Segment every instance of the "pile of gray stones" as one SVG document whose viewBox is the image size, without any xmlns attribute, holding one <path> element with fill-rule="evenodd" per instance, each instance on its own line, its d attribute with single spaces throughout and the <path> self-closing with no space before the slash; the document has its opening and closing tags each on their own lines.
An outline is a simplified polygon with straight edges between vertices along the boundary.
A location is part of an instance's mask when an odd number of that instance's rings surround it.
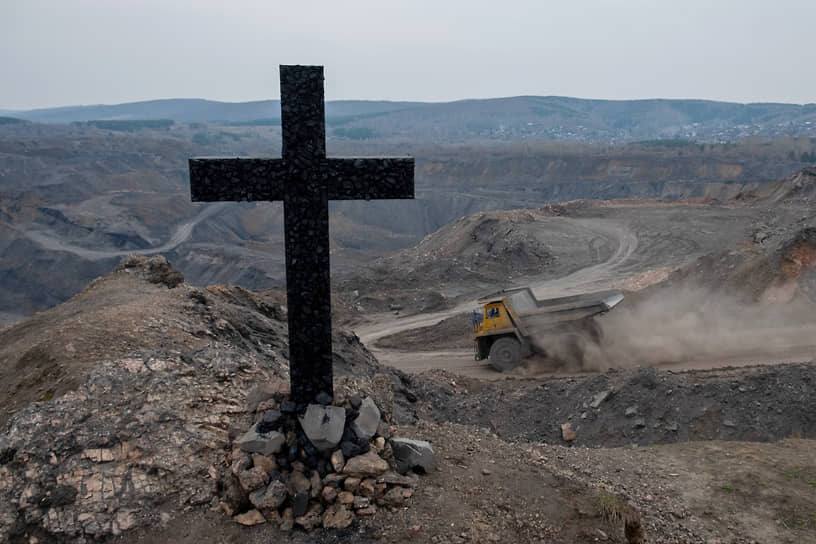
<svg viewBox="0 0 816 544">
<path fill-rule="evenodd" d="M 282 392 L 257 388 L 250 393 L 250 405 L 255 405 L 256 423 L 242 435 L 235 438 L 227 458 L 228 467 L 218 480 L 216 491 L 220 499 L 218 507 L 240 524 L 249 526 L 264 523 L 278 524 L 281 530 L 289 531 L 298 526 L 308 531 L 318 528 L 341 529 L 348 527 L 359 517 L 374 516 L 379 508 L 398 509 L 410 499 L 418 482 L 418 474 L 425 474 L 437 469 L 433 448 L 428 442 L 392 436 L 395 429 L 383 420 L 379 409 L 371 397 L 350 396 L 332 404 L 311 404 L 301 409 Z"/>
</svg>

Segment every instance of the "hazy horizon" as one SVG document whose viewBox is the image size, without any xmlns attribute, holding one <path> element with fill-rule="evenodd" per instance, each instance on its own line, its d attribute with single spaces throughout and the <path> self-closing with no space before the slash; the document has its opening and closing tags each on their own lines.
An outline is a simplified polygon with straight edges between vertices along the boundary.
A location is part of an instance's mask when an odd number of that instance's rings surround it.
<svg viewBox="0 0 816 544">
<path fill-rule="evenodd" d="M 662 0 L 580 0 L 572 3 L 511 0 L 498 4 L 482 0 L 438 2 L 419 0 L 408 6 L 362 0 L 334 3 L 306 0 L 297 4 L 250 0 L 236 0 L 228 4 L 211 0 L 7 0 L 0 7 L 0 110 L 17 110 L 123 103 L 189 97 L 228 102 L 278 99 L 278 64 L 320 64 L 326 66 L 326 99 L 440 102 L 522 96 L 560 96 L 604 100 L 693 99 L 749 103 L 816 103 L 816 49 L 809 43 L 810 23 L 816 16 L 816 2 L 801 0 L 720 0 L 716 3 L 699 0 L 679 4 Z"/>
<path fill-rule="evenodd" d="M 543 98 L 564 98 L 580 100 L 627 101 L 683 100 L 721 102 L 743 104 L 775 104 L 801 106 L 816 104 L 816 102 L 803 103 L 787 102 L 738 102 L 718 100 L 713 100 L 702 98 L 668 98 L 658 97 L 631 99 L 600 99 L 588 97 L 561 96 L 555 95 L 546 96 L 542 95 L 516 95 L 518 96 L 471 98 L 464 98 L 447 101 L 415 100 L 362 99 L 351 98 L 327 100 L 329 102 L 349 101 L 372 102 L 413 102 L 427 104 L 441 104 L 473 100 L 497 100 L 530 97 Z M 155 102 L 168 100 L 199 100 L 229 104 L 243 104 L 256 102 L 273 101 L 280 100 L 276 98 L 257 100 L 250 100 L 238 102 L 216 100 L 199 97 L 171 97 L 167 98 L 151 98 L 129 102 L 82 104 L 69 104 L 23 109 L 16 109 L 0 107 L 0 112 L 28 112 L 42 110 L 106 106 L 116 107 L 120 105 Z"/>
</svg>

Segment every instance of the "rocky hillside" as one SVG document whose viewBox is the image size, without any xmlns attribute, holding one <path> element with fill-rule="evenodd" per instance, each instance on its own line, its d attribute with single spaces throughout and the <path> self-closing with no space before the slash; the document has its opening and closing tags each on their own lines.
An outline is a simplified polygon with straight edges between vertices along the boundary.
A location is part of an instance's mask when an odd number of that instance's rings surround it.
<svg viewBox="0 0 816 544">
<path fill-rule="evenodd" d="M 193 288 L 162 258 L 131 257 L 66 303 L 1 331 L 2 413 L 10 417 L 0 437 L 0 535 L 5 542 L 81 542 L 118 536 L 135 542 L 142 538 L 179 541 L 178 522 L 194 533 L 198 542 L 215 542 L 244 525 L 265 524 L 249 537 L 267 541 L 295 528 L 294 542 L 310 541 L 304 532 L 323 526 L 346 530 L 325 533 L 327 541 L 366 542 L 374 532 L 390 531 L 398 541 L 441 534 L 428 517 L 450 520 L 456 518 L 419 498 L 416 515 L 402 507 L 418 485 L 417 477 L 385 472 L 383 485 L 366 476 L 372 470 L 381 475 L 390 462 L 380 459 L 376 468 L 369 468 L 375 445 L 387 459 L 399 459 L 395 443 L 378 444 L 401 425 L 416 422 L 416 395 L 409 377 L 379 365 L 351 332 L 338 330 L 333 341 L 336 398 L 350 398 L 371 397 L 379 405 L 369 454 L 343 449 L 348 471 L 325 475 L 301 467 L 309 460 L 287 454 L 273 458 L 242 453 L 240 435 L 256 421 L 273 426 L 269 414 L 287 412 L 286 403 L 276 401 L 288 378 L 284 312 L 275 293 L 253 293 L 234 287 Z M 547 498 L 552 518 L 537 522 L 537 511 L 523 512 L 523 501 L 534 500 L 534 488 L 508 501 L 528 530 L 509 524 L 482 528 L 495 535 L 550 533 L 559 542 L 573 542 L 583 526 L 614 532 L 616 522 L 594 512 L 581 525 L 568 522 L 568 512 Z M 265 509 L 272 496 L 252 494 L 261 476 L 284 491 L 304 484 L 312 495 L 308 515 L 297 514 L 298 490 L 282 503 L 283 519 L 274 524 L 272 510 L 251 510 L 250 500 Z M 598 493 L 582 483 L 573 484 L 552 473 L 544 479 L 560 489 L 552 497 L 576 502 L 589 511 Z M 460 429 L 423 431 L 406 429 L 409 434 L 432 439 L 441 456 L 470 440 Z M 442 387 L 429 380 L 422 390 L 435 391 Z M 437 485 L 452 487 L 444 471 Z M 490 446 L 498 451 L 503 443 L 492 437 Z M 408 512 L 410 524 L 393 519 Z M 207 516 L 208 523 L 190 522 L 196 516 Z"/>
<path fill-rule="evenodd" d="M 285 313 L 281 306 L 282 296 L 278 291 L 255 293 L 233 286 L 194 287 L 183 282 L 183 276 L 162 257 L 131 256 L 125 259 L 109 274 L 96 280 L 68 301 L 0 331 L 0 424 L 5 425 L 12 414 L 34 401 L 48 401 L 75 389 L 84 381 L 86 373 L 99 361 L 112 359 L 132 353 L 171 353 L 188 361 L 202 350 L 219 361 L 212 371 L 225 378 L 237 371 L 229 357 L 239 357 L 234 350 L 242 351 L 240 358 L 262 358 L 271 370 L 285 376 L 287 352 Z M 354 373 L 371 376 L 377 365 L 351 334 L 337 331 L 335 357 L 338 373 Z"/>
<path fill-rule="evenodd" d="M 354 276 L 336 282 L 341 301 L 351 304 L 357 310 L 371 311 L 404 310 L 410 314 L 444 308 L 452 301 L 448 296 L 475 292 L 488 286 L 504 285 L 524 276 L 554 277 L 592 262 L 592 257 L 584 252 L 582 244 L 592 238 L 585 233 L 567 233 L 572 227 L 559 220 L 557 208 L 547 207 L 535 210 L 496 211 L 476 213 L 456 220 L 427 236 L 416 246 L 378 260 L 357 270 Z M 598 244 L 598 258 L 611 250 Z M 565 237 L 569 237 L 570 245 L 563 242 Z"/>
<path fill-rule="evenodd" d="M 807 202 L 812 202 L 816 194 L 816 167 L 809 167 L 795 173 L 788 177 L 765 184 L 758 188 L 740 193 L 737 197 L 750 200 L 790 203 L 795 200 Z"/>
<path fill-rule="evenodd" d="M 255 293 L 233 287 L 192 288 L 163 258 L 131 257 L 66 303 L 0 331 L 0 383 L 5 388 L 1 413 L 10 415 L 0 435 L 0 536 L 8 542 L 78 542 L 115 537 L 121 542 L 265 542 L 287 538 L 293 542 L 416 542 L 642 542 L 644 528 L 652 543 L 693 543 L 724 537 L 721 519 L 728 519 L 732 541 L 807 542 L 816 530 L 807 517 L 815 506 L 810 479 L 816 472 L 811 453 L 816 424 L 808 407 L 815 378 L 813 363 L 682 374 L 637 369 L 580 379 L 478 381 L 437 371 L 413 377 L 379 365 L 352 332 L 337 330 L 333 341 L 336 397 L 345 399 L 347 414 L 358 415 L 352 396 L 375 398 L 382 420 L 368 447 L 393 463 L 381 439 L 394 433 L 431 442 L 439 465 L 437 471 L 417 477 L 387 473 L 380 478 L 354 479 L 366 455 L 348 455 L 358 468 L 325 475 L 301 467 L 311 461 L 287 454 L 274 459 L 242 453 L 244 432 L 254 424 L 275 426 L 285 408 L 282 395 L 288 372 L 284 314 L 277 292 Z M 267 506 L 272 488 L 293 493 L 282 501 L 280 519 Z M 800 437 L 775 444 L 696 442 L 702 440 L 776 440 L 788 436 Z M 306 493 L 307 514 L 294 518 L 300 494 Z M 608 448 L 628 444 L 651 445 L 647 448 Z M 269 484 L 264 496 L 247 491 Z M 574 448 L 575 444 L 594 445 L 597 449 Z M 737 506 L 750 515 L 735 516 Z"/>
<path fill-rule="evenodd" d="M 728 248 L 705 256 L 673 273 L 662 286 L 672 288 L 692 285 L 712 291 L 723 292 L 751 302 L 788 302 L 800 299 L 816 300 L 816 219 L 813 215 L 812 208 L 816 194 L 816 168 L 806 168 L 790 176 L 738 195 L 735 200 L 747 202 L 757 210 L 757 224 L 752 235 L 751 243 Z"/>
</svg>

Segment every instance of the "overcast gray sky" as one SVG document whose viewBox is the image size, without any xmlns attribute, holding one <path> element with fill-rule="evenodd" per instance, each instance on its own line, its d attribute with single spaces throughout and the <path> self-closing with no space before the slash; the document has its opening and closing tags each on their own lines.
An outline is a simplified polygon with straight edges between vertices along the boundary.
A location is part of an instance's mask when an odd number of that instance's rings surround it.
<svg viewBox="0 0 816 544">
<path fill-rule="evenodd" d="M 0 108 L 15 109 L 81 104 L 117 103 L 157 98 L 198 97 L 232 102 L 278 98 L 278 64 L 325 64 L 327 99 L 449 100 L 520 95 L 562 95 L 589 98 L 703 98 L 734 101 L 816 102 L 816 44 L 813 40 L 816 0 L 452 0 L 290 0 L 0 0 Z"/>
</svg>

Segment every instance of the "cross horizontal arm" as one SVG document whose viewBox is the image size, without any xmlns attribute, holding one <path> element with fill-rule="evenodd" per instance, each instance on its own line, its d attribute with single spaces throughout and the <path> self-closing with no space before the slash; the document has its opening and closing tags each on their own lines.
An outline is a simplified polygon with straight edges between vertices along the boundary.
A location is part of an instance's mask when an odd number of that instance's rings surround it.
<svg viewBox="0 0 816 544">
<path fill-rule="evenodd" d="M 350 158 L 348 159 L 328 159 L 328 170 L 331 174 L 331 182 L 327 185 L 329 200 L 414 199 L 414 158 Z"/>
<path fill-rule="evenodd" d="M 288 173 L 280 159 L 232 158 L 190 158 L 189 162 L 191 185 L 191 198 L 193 202 L 230 201 L 264 201 L 283 200 Z"/>
</svg>

